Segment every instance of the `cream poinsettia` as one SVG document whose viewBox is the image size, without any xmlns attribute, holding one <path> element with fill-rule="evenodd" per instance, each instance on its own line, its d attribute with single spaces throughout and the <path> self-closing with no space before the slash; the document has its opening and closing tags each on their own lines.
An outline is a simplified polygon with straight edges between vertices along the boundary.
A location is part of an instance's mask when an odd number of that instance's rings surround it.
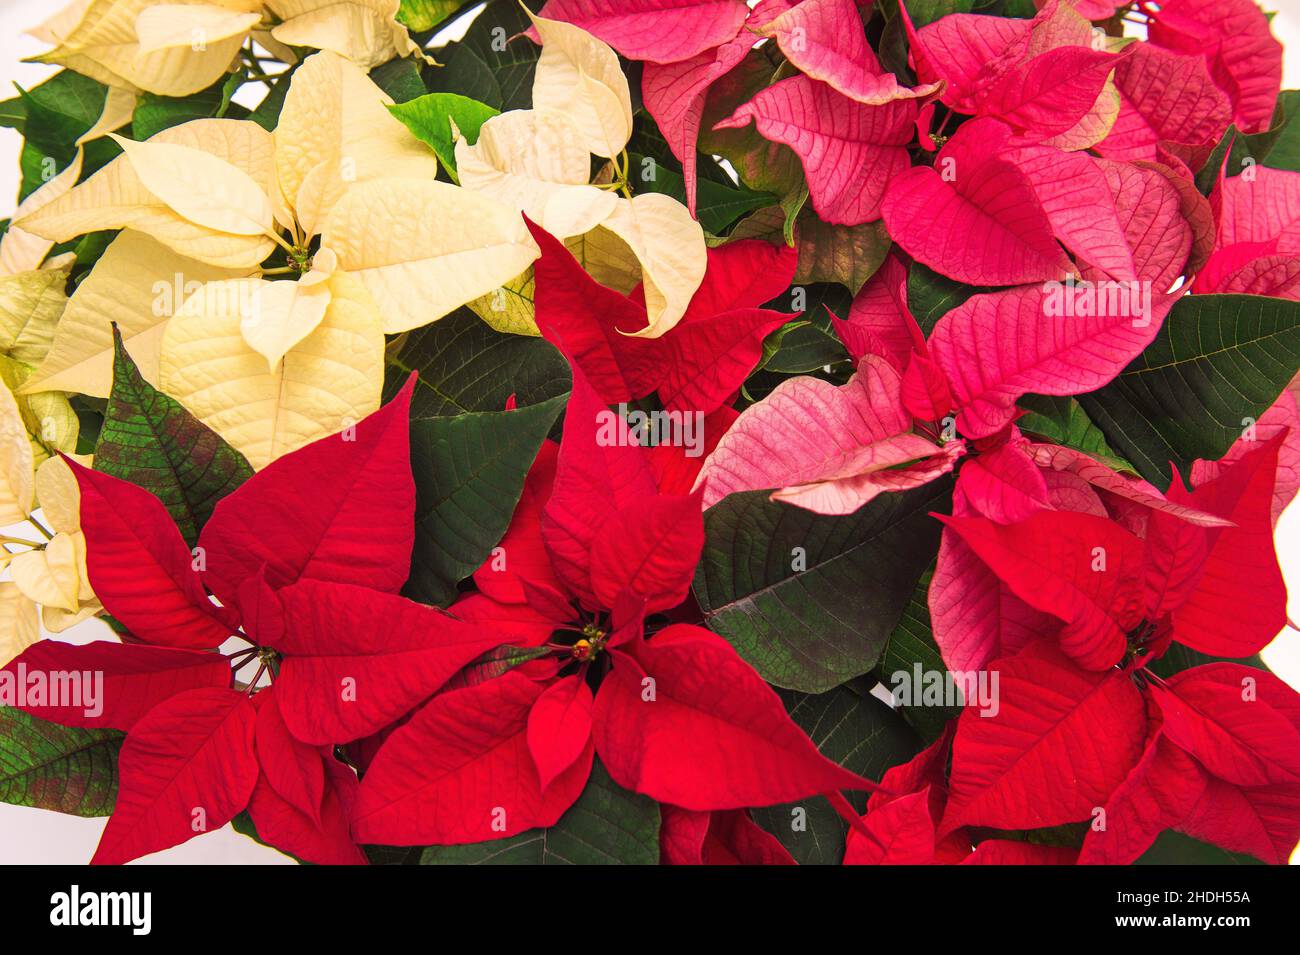
<svg viewBox="0 0 1300 955">
<path fill-rule="evenodd" d="M 625 148 L 631 134 L 632 113 L 628 85 L 612 48 L 572 24 L 532 16 L 543 45 L 533 84 L 533 109 L 509 111 L 485 121 L 473 146 L 457 133 L 456 160 L 461 186 L 517 208 L 557 238 L 565 239 L 597 280 L 625 291 L 643 283 L 650 323 L 637 335 L 657 338 L 679 322 L 707 267 L 703 230 L 682 204 L 667 196 L 651 193 L 631 196 L 628 190 Z M 530 276 L 522 275 L 471 305 L 487 322 L 502 331 L 537 334 L 529 302 Z M 599 185 L 590 184 L 590 155 L 610 159 L 615 174 Z"/>
<path fill-rule="evenodd" d="M 86 568 L 86 541 L 80 527 L 80 500 L 76 480 L 62 458 L 50 458 L 36 472 L 34 486 L 41 513 L 28 515 L 28 524 L 48 538 L 43 543 L 12 555 L 9 561 L 9 570 L 13 582 L 24 596 L 41 607 L 42 621 L 48 631 L 59 632 L 100 612 L 102 608 L 90 586 Z"/>
<path fill-rule="evenodd" d="M 368 70 L 395 57 L 424 56 L 396 17 L 401 0 L 142 0 L 75 0 L 31 33 L 54 47 L 38 59 L 65 66 L 131 95 L 142 91 L 176 97 L 189 95 L 215 84 L 231 67 L 241 48 L 250 39 L 290 63 L 295 61 L 290 47 L 309 47 L 332 51 Z"/>
<path fill-rule="evenodd" d="M 89 585 L 85 565 L 85 540 L 79 526 L 79 498 L 75 480 L 63 459 L 49 456 L 33 471 L 36 460 L 27 422 L 16 399 L 5 383 L 0 388 L 0 521 L 5 530 L 0 538 L 0 569 L 7 569 L 11 579 L 0 585 L 0 667 L 37 639 L 41 619 L 48 631 L 58 632 L 103 610 Z"/>
<path fill-rule="evenodd" d="M 295 73 L 274 134 L 250 122 L 220 119 L 191 121 L 139 142 L 118 138 L 125 153 L 85 182 L 20 219 L 18 226 L 32 235 L 59 241 L 97 229 L 125 228 L 72 296 L 46 358 L 20 389 L 25 396 L 59 389 L 104 396 L 112 384 L 111 321 L 116 321 L 145 378 L 174 396 L 260 467 L 287 451 L 354 422 L 377 407 L 382 383 L 383 334 L 426 324 L 520 273 L 538 253 L 517 212 L 501 203 L 436 180 L 437 158 L 386 110 L 391 101 L 355 64 L 333 52 L 310 56 Z"/>
<path fill-rule="evenodd" d="M 69 276 L 70 261 L 67 255 L 46 262 L 43 266 L 0 276 L 0 379 L 13 405 L 6 404 L 9 420 L 18 422 L 11 432 L 21 434 L 28 447 L 27 466 L 29 470 L 56 453 L 74 451 L 79 429 L 77 417 L 64 393 L 54 391 L 30 395 L 15 395 L 47 355 L 67 303 L 65 289 Z M 35 254 L 35 250 L 28 245 L 25 250 L 9 257 L 21 259 Z M 6 516 L 23 519 L 12 500 Z M 5 259 L 5 246 L 0 244 L 0 261 Z"/>
</svg>

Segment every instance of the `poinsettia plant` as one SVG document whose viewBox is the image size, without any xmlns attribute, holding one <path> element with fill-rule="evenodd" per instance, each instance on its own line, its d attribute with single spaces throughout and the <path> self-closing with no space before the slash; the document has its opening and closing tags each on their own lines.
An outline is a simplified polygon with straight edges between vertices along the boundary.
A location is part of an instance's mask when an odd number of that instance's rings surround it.
<svg viewBox="0 0 1300 955">
<path fill-rule="evenodd" d="M 91 862 L 124 864 L 227 826 L 304 863 L 1103 864 L 1288 860 L 1300 839 L 1300 695 L 1259 656 L 1292 632 L 1276 528 L 1300 483 L 1300 91 L 1282 91 L 1282 49 L 1255 0 L 600 0 L 453 0 L 79 0 L 33 30 L 56 73 L 0 105 L 0 122 L 22 133 L 20 202 L 0 237 L 0 571 L 0 801 L 108 820 Z"/>
</svg>

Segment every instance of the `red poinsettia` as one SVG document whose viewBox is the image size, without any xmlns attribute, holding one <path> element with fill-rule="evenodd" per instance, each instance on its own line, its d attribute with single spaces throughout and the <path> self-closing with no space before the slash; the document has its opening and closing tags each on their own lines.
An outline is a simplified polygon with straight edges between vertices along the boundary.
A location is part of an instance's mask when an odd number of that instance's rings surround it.
<svg viewBox="0 0 1300 955">
<path fill-rule="evenodd" d="M 1052 623 L 1022 648 L 990 666 L 1000 677 L 999 706 L 992 716 L 966 711 L 958 723 L 947 802 L 936 831 L 940 838 L 968 825 L 1019 830 L 1092 820 L 1079 861 L 1126 863 L 1140 855 L 1163 829 L 1174 827 L 1233 851 L 1247 852 L 1269 862 L 1284 861 L 1300 834 L 1295 808 L 1300 802 L 1300 709 L 1291 690 L 1268 672 L 1232 663 L 1207 664 L 1163 680 L 1148 667 L 1175 641 L 1211 655 L 1245 657 L 1254 653 L 1285 626 L 1285 593 L 1272 545 L 1270 513 L 1280 435 L 1226 468 L 1214 479 L 1189 492 L 1176 482 L 1169 498 L 1231 519 L 1229 526 L 1207 527 L 1156 509 L 1147 514 L 1144 538 L 1103 516 L 1046 510 L 1009 525 L 976 516 L 944 520 L 1017 597 Z"/>
<path fill-rule="evenodd" d="M 481 593 L 452 606 L 467 619 L 514 630 L 515 640 L 546 649 L 546 655 L 495 678 L 440 693 L 388 736 L 365 772 L 352 828 L 359 841 L 392 844 L 456 844 L 498 838 L 555 822 L 582 792 L 596 754 L 618 784 L 686 811 L 736 810 L 825 792 L 844 807 L 837 790 L 872 785 L 826 759 L 790 719 L 777 696 L 723 638 L 690 623 L 668 623 L 662 616 L 685 601 L 704 538 L 698 495 L 659 493 L 649 457 L 575 367 L 561 445 L 545 444 L 530 472 L 519 506 L 497 554 L 474 575 Z"/>
<path fill-rule="evenodd" d="M 219 502 L 191 554 L 159 499 L 133 484 L 70 463 L 81 488 L 88 575 L 105 608 L 139 642 L 72 645 L 51 641 L 38 642 L 9 666 L 44 671 L 92 671 L 104 673 L 104 707 L 94 717 L 67 705 L 27 706 L 34 715 L 69 725 L 125 729 L 117 804 L 93 861 L 118 864 L 222 826 L 247 807 L 263 840 L 312 862 L 359 863 L 366 861 L 348 833 L 358 782 L 354 771 L 333 758 L 333 745 L 376 732 L 428 697 L 464 665 L 508 637 L 395 595 L 409 573 L 414 507 L 407 420 L 412 381 L 392 402 L 347 431 L 325 438 L 278 459 Z M 235 684 L 234 672 L 256 659 L 259 672 L 247 685 Z M 248 646 L 220 653 L 232 636 Z"/>
<path fill-rule="evenodd" d="M 656 393 L 667 411 L 713 413 L 734 395 L 761 357 L 763 338 L 795 315 L 759 307 L 789 289 L 797 264 L 796 248 L 755 240 L 740 241 L 708 250 L 707 272 L 679 323 L 658 338 L 636 336 L 649 324 L 640 286 L 626 296 L 593 280 L 561 242 L 530 222 L 530 229 L 543 254 L 534 265 L 536 280 L 536 318 L 540 331 L 578 367 L 606 404 L 626 402 Z"/>
</svg>

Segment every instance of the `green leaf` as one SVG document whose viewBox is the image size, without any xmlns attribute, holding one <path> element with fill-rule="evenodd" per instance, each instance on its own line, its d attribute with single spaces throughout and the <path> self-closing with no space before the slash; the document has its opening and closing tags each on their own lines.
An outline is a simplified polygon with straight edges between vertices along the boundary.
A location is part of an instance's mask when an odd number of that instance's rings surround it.
<svg viewBox="0 0 1300 955">
<path fill-rule="evenodd" d="M 1218 460 L 1249 424 L 1266 410 L 1300 368 L 1300 303 L 1281 299 L 1243 295 L 1191 295 L 1178 300 L 1153 342 L 1111 384 L 1078 399 L 1086 412 L 1103 431 L 1109 443 L 1133 464 L 1144 478 L 1164 489 L 1171 481 L 1170 461 L 1187 475 L 1195 458 Z"/>
<path fill-rule="evenodd" d="M 43 154 L 55 158 L 61 166 L 70 161 L 75 153 L 75 140 L 93 126 L 103 111 L 107 90 L 103 84 L 70 70 L 63 70 L 29 91 L 18 87 L 26 115 L 23 132 L 27 142 Z"/>
<path fill-rule="evenodd" d="M 715 124 L 731 115 L 735 109 L 772 83 L 778 65 L 773 61 L 772 44 L 765 44 L 750 51 L 736 67 L 710 87 L 701 121 L 698 148 L 701 153 L 721 156 L 731 164 L 741 182 L 754 191 L 781 197 L 791 197 L 805 186 L 804 173 L 797 154 L 787 146 L 764 139 L 752 123 L 740 128 L 714 129 Z"/>
<path fill-rule="evenodd" d="M 119 331 L 114 327 L 114 379 L 94 456 L 94 469 L 133 483 L 153 493 L 164 505 L 191 548 L 219 500 L 253 475 L 246 458 L 174 400 L 146 382 L 124 348 Z"/>
<path fill-rule="evenodd" d="M 504 645 L 486 652 L 453 675 L 443 687 L 443 691 L 477 685 L 497 677 L 514 668 L 530 661 L 544 656 L 551 652 L 547 647 L 523 647 Z"/>
<path fill-rule="evenodd" d="M 1265 159 L 1265 165 L 1279 169 L 1300 172 L 1300 90 L 1288 90 L 1281 93 L 1277 106 L 1278 116 L 1274 126 L 1278 128 L 1278 134 Z"/>
<path fill-rule="evenodd" d="M 425 32 L 432 29 L 465 4 L 466 0 L 401 0 L 396 19 L 414 32 Z"/>
<path fill-rule="evenodd" d="M 426 75 L 428 91 L 459 93 L 503 111 L 530 108 L 532 83 L 540 48 L 522 35 L 532 25 L 518 2 L 493 2 L 476 17 L 462 40 L 448 45 L 437 53 L 444 66 L 431 68 Z"/>
<path fill-rule="evenodd" d="M 760 209 L 739 223 L 726 242 L 756 237 L 798 246 L 798 265 L 792 284 L 796 286 L 825 283 L 838 283 L 855 295 L 882 264 L 892 243 L 879 221 L 852 226 L 837 226 L 822 222 L 811 209 L 800 209 L 801 192 L 788 195 L 779 205 Z"/>
<path fill-rule="evenodd" d="M 377 67 L 368 74 L 372 81 L 398 104 L 404 103 L 426 94 L 426 88 L 421 75 L 421 71 L 415 60 L 399 57 Z"/>
<path fill-rule="evenodd" d="M 279 116 L 290 86 L 294 69 L 279 73 L 259 105 L 246 117 L 269 131 L 273 131 L 278 124 Z"/>
<path fill-rule="evenodd" d="M 800 252 L 794 284 L 835 282 L 845 286 L 854 296 L 881 266 L 892 244 L 881 221 L 851 226 L 832 225 L 822 222 L 807 208 L 799 215 L 796 225 Z"/>
<path fill-rule="evenodd" d="M 431 147 L 454 181 L 458 183 L 452 128 L 452 122 L 470 144 L 476 143 L 482 124 L 500 112 L 484 103 L 454 93 L 430 93 L 388 108 L 418 139 Z"/>
<path fill-rule="evenodd" d="M 1171 830 L 1166 830 L 1158 836 L 1153 845 L 1135 861 L 1134 865 L 1263 865 L 1261 861 L 1249 855 L 1234 853 Z"/>
<path fill-rule="evenodd" d="M 914 26 L 918 29 L 948 15 L 956 13 L 966 14 L 971 12 L 976 4 L 971 0 L 907 0 L 907 9 Z"/>
<path fill-rule="evenodd" d="M 526 474 L 568 396 L 560 395 L 541 403 L 509 411 L 473 412 L 455 416 L 418 419 L 411 425 L 411 462 L 416 484 L 415 541 L 410 579 L 404 592 L 420 601 L 445 605 L 455 597 L 457 584 L 481 565 L 504 534 L 520 496 Z"/>
<path fill-rule="evenodd" d="M 920 741 L 897 713 L 865 691 L 860 684 L 847 685 L 822 694 L 811 695 L 782 690 L 778 692 L 793 720 L 804 729 L 823 755 L 855 773 L 878 780 L 888 768 L 909 761 L 920 749 Z M 750 810 L 753 820 L 780 840 L 800 865 L 837 865 L 842 862 L 848 826 L 824 798 L 819 795 L 793 803 Z M 865 811 L 866 794 L 854 793 L 847 797 L 859 812 Z"/>
<path fill-rule="evenodd" d="M 988 288 L 964 285 L 935 272 L 919 262 L 914 262 L 909 270 L 907 289 L 908 306 L 923 332 L 928 337 L 940 318 L 949 311 L 962 304 L 975 294 L 992 291 Z"/>
<path fill-rule="evenodd" d="M 89 817 L 111 815 L 118 788 L 117 756 L 125 734 L 115 730 L 65 727 L 38 718 L 12 707 L 0 707 L 0 802 Z"/>
<path fill-rule="evenodd" d="M 656 865 L 659 859 L 660 815 L 658 805 L 648 798 L 622 789 L 610 777 L 597 759 L 586 787 L 578 799 L 553 827 L 530 830 L 506 839 L 466 845 L 429 847 L 424 852 L 420 862 L 427 865 Z"/>
<path fill-rule="evenodd" d="M 138 99 L 132 118 L 132 138 L 143 141 L 165 129 L 200 118 L 219 118 L 225 116 L 234 94 L 248 78 L 242 70 L 204 90 L 183 98 L 166 97 L 146 92 L 142 93 Z"/>
<path fill-rule="evenodd" d="M 102 113 L 107 87 L 79 74 L 64 70 L 29 91 L 18 88 L 25 116 L 21 127 L 25 137 L 20 157 L 22 176 L 20 199 L 26 197 L 71 163 L 76 153 L 75 140 L 94 125 Z M 110 139 L 102 138 L 86 144 L 82 174 L 83 180 L 121 152 L 119 147 Z"/>
<path fill-rule="evenodd" d="M 912 678 L 919 663 L 922 673 L 945 673 L 946 668 L 934 638 L 928 603 L 928 592 L 933 570 L 928 570 L 919 580 L 897 625 L 891 634 L 882 656 L 878 672 L 880 681 L 892 692 L 900 686 L 893 678 L 893 674 L 901 672 Z M 918 703 L 900 708 L 899 712 L 927 743 L 934 741 L 942 732 L 948 721 L 959 714 L 959 707 L 929 706 Z"/>
<path fill-rule="evenodd" d="M 704 512 L 706 541 L 694 583 L 694 592 L 709 628 L 724 636 L 769 683 L 806 692 L 822 692 L 874 668 L 922 573 L 937 554 L 940 526 L 928 512 L 948 509 L 952 482 L 944 479 L 905 493 L 883 493 L 849 516 L 824 516 L 769 499 L 769 491 L 732 494 Z"/>
<path fill-rule="evenodd" d="M 1146 665 L 1146 668 L 1163 678 L 1168 678 L 1180 672 L 1210 663 L 1229 662 L 1262 670 L 1269 671 L 1259 654 L 1243 658 L 1215 656 L 1208 655 L 1173 640 L 1162 656 Z"/>
<path fill-rule="evenodd" d="M 459 310 L 443 319 L 400 336 L 390 346 L 384 392 L 385 400 L 396 394 L 413 368 L 421 372 L 412 399 L 412 419 L 461 414 L 467 411 L 502 411 L 512 393 L 520 405 L 533 405 L 571 390 L 569 366 L 559 351 L 543 339 L 496 333 L 469 310 Z"/>
<path fill-rule="evenodd" d="M 853 297 L 838 283 L 818 283 L 808 286 L 796 285 L 765 306 L 776 310 L 801 312 L 803 319 L 788 323 L 772 333 L 764 343 L 764 357 L 755 371 L 764 370 L 785 375 L 806 374 L 849 360 L 848 352 L 833 329 L 828 309 L 842 316 L 848 313 Z"/>
<path fill-rule="evenodd" d="M 1016 423 L 1022 431 L 1036 433 L 1056 444 L 1067 446 L 1110 461 L 1120 460 L 1106 441 L 1103 433 L 1092 421 L 1074 398 L 1056 396 L 1024 395 L 1016 402 L 1025 413 Z M 1131 471 L 1131 466 L 1121 460 L 1120 463 Z"/>
<path fill-rule="evenodd" d="M 751 211 L 769 206 L 775 201 L 775 197 L 766 193 L 755 192 L 742 186 L 725 186 L 710 180 L 700 179 L 697 183 L 697 218 L 703 228 L 710 234 L 719 235 L 740 217 Z M 656 192 L 671 196 L 684 204 L 686 200 L 684 179 L 681 174 L 663 165 L 654 158 L 630 153 L 630 167 L 632 171 L 632 187 L 637 192 Z"/>
<path fill-rule="evenodd" d="M 1226 177 L 1240 176 L 1253 165 L 1261 164 L 1278 169 L 1300 171 L 1300 91 L 1285 91 L 1280 95 L 1270 127 L 1255 134 L 1245 134 L 1234 125 L 1230 125 L 1195 177 L 1196 186 L 1202 194 L 1209 196 L 1217 183 L 1220 170 L 1224 169 Z"/>
</svg>

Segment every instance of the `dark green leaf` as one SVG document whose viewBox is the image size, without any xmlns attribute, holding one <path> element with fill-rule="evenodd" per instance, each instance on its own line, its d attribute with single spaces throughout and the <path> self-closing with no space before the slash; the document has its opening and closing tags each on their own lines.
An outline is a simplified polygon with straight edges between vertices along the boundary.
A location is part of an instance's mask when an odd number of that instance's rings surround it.
<svg viewBox="0 0 1300 955">
<path fill-rule="evenodd" d="M 888 768 L 908 761 L 920 748 L 920 741 L 898 714 L 855 684 L 814 695 L 778 690 L 793 720 L 806 731 L 823 755 L 859 775 L 878 780 Z M 839 865 L 842 861 L 848 826 L 824 798 L 819 796 L 793 803 L 750 810 L 755 821 L 778 838 L 800 864 Z M 865 811 L 865 795 L 856 792 L 848 797 L 858 811 Z"/>
<path fill-rule="evenodd" d="M 924 569 L 934 561 L 941 526 L 928 513 L 947 510 L 952 482 L 945 479 L 905 493 L 880 495 L 849 516 L 824 516 L 771 500 L 767 491 L 732 494 L 705 512 L 706 541 L 693 589 L 708 626 L 726 638 L 768 682 L 807 692 L 822 692 L 874 668 Z"/>
<path fill-rule="evenodd" d="M 1300 90 L 1288 90 L 1281 93 L 1277 109 L 1278 115 L 1275 119 L 1275 125 L 1278 129 L 1278 134 L 1265 159 L 1265 165 L 1279 169 L 1300 172 Z"/>
<path fill-rule="evenodd" d="M 1196 458 L 1218 460 L 1251 422 L 1265 411 L 1300 368 L 1300 302 L 1248 295 L 1191 295 L 1178 300 L 1154 341 L 1111 384 L 1078 399 L 1087 413 L 1102 430 L 1111 446 L 1127 458 L 1144 478 L 1164 489 L 1171 481 L 1170 461 L 1185 475 Z"/>
<path fill-rule="evenodd" d="M 540 48 L 522 35 L 532 25 L 517 2 L 493 2 L 470 25 L 463 40 L 450 44 L 437 55 L 444 66 L 430 68 L 426 75 L 426 84 L 430 92 L 454 92 L 478 100 L 502 111 L 531 107 L 531 88 Z"/>
<path fill-rule="evenodd" d="M 254 472 L 244 457 L 174 400 L 147 383 L 128 354 L 115 327 L 114 379 L 95 453 L 95 469 L 141 486 L 160 499 L 191 548 L 218 501 L 248 479 Z"/>
<path fill-rule="evenodd" d="M 457 183 L 452 122 L 470 144 L 475 143 L 484 122 L 499 112 L 492 107 L 456 93 L 430 93 L 388 108 L 418 139 L 431 147 L 439 160 Z"/>
<path fill-rule="evenodd" d="M 1165 830 L 1144 854 L 1135 861 L 1136 865 L 1258 865 L 1264 864 L 1251 856 L 1230 852 L 1172 830 Z"/>
<path fill-rule="evenodd" d="M 132 118 L 132 138 L 142 141 L 165 129 L 200 118 L 224 117 L 235 92 L 248 78 L 241 70 L 207 89 L 183 98 L 165 97 L 146 92 L 142 93 L 138 99 Z"/>
<path fill-rule="evenodd" d="M 754 192 L 742 186 L 725 186 L 709 180 L 698 180 L 697 185 L 697 219 L 709 234 L 719 235 L 744 214 L 770 205 L 776 200 L 771 194 Z M 656 192 L 671 196 L 685 204 L 685 184 L 681 174 L 662 165 L 652 157 L 630 154 L 632 189 L 636 192 Z"/>
<path fill-rule="evenodd" d="M 907 290 L 909 308 L 922 330 L 928 337 L 940 318 L 950 310 L 962 304 L 974 294 L 991 291 L 987 288 L 964 285 L 933 271 L 919 262 L 914 262 L 909 270 Z"/>
<path fill-rule="evenodd" d="M 281 111 L 290 86 L 293 71 L 289 70 L 278 75 L 259 105 L 249 114 L 248 119 L 256 123 L 269 131 L 274 130 L 278 123 Z"/>
<path fill-rule="evenodd" d="M 0 707 L 0 802 L 90 817 L 110 815 L 113 810 L 118 787 L 117 756 L 125 734 L 115 730 L 64 727 L 35 717 L 13 707 Z"/>
<path fill-rule="evenodd" d="M 1174 641 L 1161 657 L 1147 664 L 1147 668 L 1162 678 L 1168 678 L 1179 672 L 1214 662 L 1229 662 L 1264 670 L 1269 669 L 1258 654 L 1243 658 L 1211 656 Z"/>
<path fill-rule="evenodd" d="M 512 393 L 520 405 L 533 405 L 568 391 L 571 386 L 567 361 L 544 339 L 496 333 L 468 310 L 459 310 L 444 318 L 402 336 L 390 348 L 384 393 L 386 401 L 399 390 L 411 370 L 418 369 L 420 374 L 412 401 L 412 419 L 461 414 L 472 411 L 501 411 Z"/>
<path fill-rule="evenodd" d="M 94 125 L 103 111 L 107 89 L 103 84 L 70 70 L 63 70 L 29 91 L 18 88 L 26 113 L 23 131 L 27 143 L 43 154 L 54 158 L 61 167 L 71 160 L 76 151 L 75 140 Z"/>
<path fill-rule="evenodd" d="M 948 15 L 956 13 L 966 14 L 971 12 L 975 5 L 973 0 L 907 0 L 907 10 L 914 26 L 918 29 Z"/>
<path fill-rule="evenodd" d="M 443 66 L 429 69 L 426 80 L 426 88 L 433 92 L 444 92 L 461 94 L 499 109 L 503 102 L 500 86 L 491 69 L 473 48 L 457 43 L 438 54 Z"/>
<path fill-rule="evenodd" d="M 1104 434 L 1090 419 L 1076 400 L 1072 398 L 1055 396 L 1024 395 L 1016 402 L 1026 413 L 1016 421 L 1022 431 L 1035 433 L 1056 444 L 1067 446 L 1093 455 L 1114 460 L 1119 458 L 1106 442 Z"/>
<path fill-rule="evenodd" d="M 658 805 L 648 798 L 623 789 L 614 782 L 597 759 L 586 787 L 576 802 L 553 827 L 531 830 L 506 839 L 459 846 L 431 847 L 424 851 L 421 862 L 430 865 L 502 864 L 531 865 L 653 865 L 658 863 L 660 818 Z"/>
<path fill-rule="evenodd" d="M 407 58 L 397 58 L 376 68 L 370 72 L 370 79 L 397 103 L 401 104 L 424 95 L 426 90 L 417 61 Z"/>
<path fill-rule="evenodd" d="M 411 574 L 405 593 L 421 601 L 443 605 L 454 599 L 457 584 L 480 566 L 503 536 L 521 494 L 524 479 L 542 443 L 568 397 L 560 395 L 541 403 L 509 411 L 479 412 L 415 420 L 411 428 L 411 462 L 416 484 L 415 540 Z"/>
<path fill-rule="evenodd" d="M 928 594 L 932 571 L 927 571 L 919 580 L 897 625 L 891 634 L 882 655 L 879 671 L 880 681 L 891 691 L 897 690 L 900 684 L 894 678 L 894 674 L 903 673 L 915 684 L 914 674 L 918 663 L 923 674 L 947 672 L 934 638 L 928 603 Z M 899 711 L 928 744 L 940 735 L 948 721 L 960 713 L 957 707 L 925 705 L 914 697 L 912 705 L 901 707 Z"/>
</svg>

